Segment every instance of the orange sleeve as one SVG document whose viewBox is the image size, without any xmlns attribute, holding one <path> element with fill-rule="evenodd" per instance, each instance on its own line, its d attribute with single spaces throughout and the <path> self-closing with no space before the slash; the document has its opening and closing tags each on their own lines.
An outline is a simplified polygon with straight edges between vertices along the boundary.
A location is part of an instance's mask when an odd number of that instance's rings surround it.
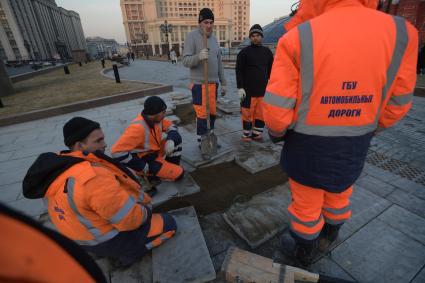
<svg viewBox="0 0 425 283">
<path fill-rule="evenodd" d="M 267 86 L 266 93 L 263 102 L 263 110 L 264 120 L 272 136 L 279 137 L 284 135 L 288 127 L 293 122 L 294 111 L 298 90 L 299 76 L 299 67 L 297 66 L 299 61 L 299 48 L 298 31 L 293 30 L 279 40 L 269 82 Z"/>
<path fill-rule="evenodd" d="M 149 213 L 145 207 L 137 203 L 135 199 L 124 190 L 119 184 L 114 175 L 109 172 L 107 168 L 98 167 L 94 168 L 97 176 L 91 180 L 86 184 L 87 188 L 91 192 L 89 202 L 90 207 L 101 217 L 106 220 L 119 231 L 127 231 L 136 229 L 146 221 Z"/>
<path fill-rule="evenodd" d="M 393 85 L 392 90 L 385 106 L 381 113 L 379 121 L 379 126 L 385 128 L 391 127 L 400 120 L 407 114 L 411 107 L 413 99 L 413 95 L 416 83 L 416 68 L 418 53 L 418 33 L 415 27 L 406 21 L 406 25 L 408 36 L 408 43 L 398 72 Z"/>
<path fill-rule="evenodd" d="M 138 124 L 130 124 L 125 130 L 116 143 L 112 146 L 111 151 L 112 153 L 125 152 L 133 150 L 137 148 L 139 149 L 143 149 L 144 148 L 145 140 L 145 133 L 142 125 Z"/>
</svg>

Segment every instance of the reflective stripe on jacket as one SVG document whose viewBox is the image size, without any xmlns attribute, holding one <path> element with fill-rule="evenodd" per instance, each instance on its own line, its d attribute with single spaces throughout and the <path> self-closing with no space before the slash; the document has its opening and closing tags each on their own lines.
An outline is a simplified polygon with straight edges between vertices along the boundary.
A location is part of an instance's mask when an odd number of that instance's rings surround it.
<svg viewBox="0 0 425 283">
<path fill-rule="evenodd" d="M 131 153 L 135 153 L 140 157 L 155 152 L 160 152 L 166 140 L 166 135 L 172 131 L 177 131 L 177 127 L 168 119 L 163 119 L 161 123 L 155 123 L 154 128 L 150 128 L 148 124 L 140 113 L 126 129 L 119 139 L 112 147 L 112 155 L 114 158 Z"/>
<path fill-rule="evenodd" d="M 50 185 L 45 195 L 48 205 L 48 211 L 53 223 L 62 234 L 83 245 L 96 245 L 111 239 L 121 231 L 130 231 L 136 229 L 145 222 L 149 221 L 150 213 L 144 205 L 150 203 L 150 197 L 141 190 L 140 185 L 112 164 L 91 154 L 86 155 L 81 152 L 74 152 L 65 154 L 87 160 L 71 167 L 58 176 Z"/>
</svg>

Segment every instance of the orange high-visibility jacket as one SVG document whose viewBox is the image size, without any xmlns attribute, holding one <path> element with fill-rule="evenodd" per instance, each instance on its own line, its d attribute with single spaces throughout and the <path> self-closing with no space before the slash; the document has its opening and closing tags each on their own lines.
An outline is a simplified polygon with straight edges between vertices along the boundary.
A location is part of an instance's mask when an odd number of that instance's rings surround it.
<svg viewBox="0 0 425 283">
<path fill-rule="evenodd" d="M 360 136 L 374 131 L 378 126 L 386 128 L 392 126 L 406 114 L 411 106 L 416 79 L 416 66 L 418 43 L 418 32 L 410 23 L 399 17 L 394 17 L 366 7 L 362 0 L 329 0 L 322 1 L 325 8 L 323 14 L 292 29 L 279 40 L 271 75 L 263 104 L 265 122 L 272 135 L 282 136 L 288 128 L 302 134 L 321 136 Z"/>
<path fill-rule="evenodd" d="M 331 8 L 333 5 L 338 4 L 339 0 L 330 1 L 316 0 L 301 0 L 296 13 L 289 21 L 284 24 L 285 31 L 288 31 L 300 24 L 317 16 L 322 14 L 327 9 Z M 362 3 L 366 7 L 373 8 L 371 9 L 376 9 L 378 5 L 379 0 L 355 0 L 351 2 L 355 2 Z"/>
<path fill-rule="evenodd" d="M 139 114 L 126 129 L 117 142 L 113 145 L 111 150 L 113 157 L 128 153 L 137 153 L 138 157 L 142 157 L 150 153 L 156 152 L 160 152 L 165 142 L 165 137 L 168 132 L 178 130 L 169 119 L 163 119 L 161 123 L 156 123 L 152 129 L 141 114 Z"/>
<path fill-rule="evenodd" d="M 135 230 L 148 220 L 148 210 L 144 205 L 149 204 L 151 200 L 149 196 L 142 191 L 139 184 L 120 170 L 114 165 L 98 157 L 91 153 L 86 155 L 81 152 L 71 152 L 73 153 L 62 154 L 87 160 L 72 166 L 57 177 L 50 185 L 45 195 L 48 205 L 48 212 L 53 223 L 62 234 L 82 245 L 96 245 L 111 239 L 121 231 L 128 231 Z"/>
</svg>

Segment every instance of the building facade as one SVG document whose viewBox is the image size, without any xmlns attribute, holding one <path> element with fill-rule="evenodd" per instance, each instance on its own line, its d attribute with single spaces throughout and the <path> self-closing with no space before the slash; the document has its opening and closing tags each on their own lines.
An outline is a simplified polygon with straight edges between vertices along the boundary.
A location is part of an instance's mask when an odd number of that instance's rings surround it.
<svg viewBox="0 0 425 283">
<path fill-rule="evenodd" d="M 112 57 L 113 54 L 118 54 L 119 44 L 113 39 L 107 39 L 99 37 L 88 37 L 86 40 L 87 47 L 90 58 L 93 59 Z"/>
<path fill-rule="evenodd" d="M 381 10 L 385 12 L 389 13 L 393 15 L 397 15 L 405 18 L 409 21 L 418 29 L 419 35 L 419 41 L 421 45 L 425 45 L 425 0 L 386 0 Z"/>
<path fill-rule="evenodd" d="M 58 7 L 55 0 L 0 0 L 0 55 L 1 59 L 10 61 L 31 60 L 68 59 L 72 58 L 72 50 L 86 50 L 87 48 L 81 22 L 78 13 Z"/>
<path fill-rule="evenodd" d="M 199 12 L 202 8 L 207 7 L 213 10 L 215 18 L 215 34 L 221 47 L 237 46 L 246 37 L 249 29 L 250 15 L 250 0 L 150 0 L 120 0 L 124 26 L 128 45 L 131 50 L 137 54 L 145 53 L 147 52 L 151 55 L 160 55 L 167 54 L 171 49 L 175 50 L 178 54 L 182 53 L 185 38 L 187 33 L 198 27 L 198 16 Z M 161 32 L 161 26 L 166 22 L 173 27 L 168 34 Z"/>
</svg>

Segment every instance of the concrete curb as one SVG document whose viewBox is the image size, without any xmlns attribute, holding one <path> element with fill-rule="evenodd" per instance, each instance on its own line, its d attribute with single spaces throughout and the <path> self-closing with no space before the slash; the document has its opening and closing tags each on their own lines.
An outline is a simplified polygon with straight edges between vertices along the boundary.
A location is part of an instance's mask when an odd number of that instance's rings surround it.
<svg viewBox="0 0 425 283">
<path fill-rule="evenodd" d="M 135 99 L 150 95 L 157 95 L 173 91 L 173 87 L 170 85 L 162 85 L 156 84 L 157 86 L 151 88 L 129 92 L 112 95 L 110 96 L 93 99 L 49 108 L 41 110 L 32 111 L 17 115 L 13 115 L 0 118 L 0 127 L 36 120 L 83 110 L 107 105 L 121 102 Z"/>
<path fill-rule="evenodd" d="M 62 68 L 66 65 L 76 64 L 74 63 L 68 63 L 68 64 L 57 66 L 51 67 L 46 69 L 42 69 L 42 70 L 24 73 L 19 75 L 11 76 L 10 77 L 10 81 L 11 79 L 12 83 L 15 83 L 33 78 L 39 75 L 45 74 Z"/>
</svg>

